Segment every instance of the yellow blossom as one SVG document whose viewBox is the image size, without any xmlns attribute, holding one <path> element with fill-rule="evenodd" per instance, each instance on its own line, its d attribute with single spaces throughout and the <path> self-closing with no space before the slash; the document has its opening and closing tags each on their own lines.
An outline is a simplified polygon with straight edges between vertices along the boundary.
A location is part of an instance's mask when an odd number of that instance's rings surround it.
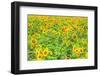
<svg viewBox="0 0 100 76">
<path fill-rule="evenodd" d="M 84 49 L 82 48 L 73 48 L 73 53 L 75 53 L 79 58 L 80 56 L 84 51 Z"/>
<path fill-rule="evenodd" d="M 36 46 L 37 42 L 36 37 L 35 39 L 34 35 L 32 35 L 31 42 L 33 48 Z"/>
<path fill-rule="evenodd" d="M 49 53 L 48 48 L 45 48 L 43 51 L 43 56 L 47 56 Z"/>
<path fill-rule="evenodd" d="M 43 55 L 41 54 L 37 54 L 36 57 L 37 60 L 43 60 Z"/>
</svg>

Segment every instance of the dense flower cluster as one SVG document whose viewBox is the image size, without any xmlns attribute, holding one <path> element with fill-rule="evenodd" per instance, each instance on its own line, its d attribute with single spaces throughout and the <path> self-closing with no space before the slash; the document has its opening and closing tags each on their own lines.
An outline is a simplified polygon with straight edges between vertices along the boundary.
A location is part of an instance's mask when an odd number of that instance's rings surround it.
<svg viewBox="0 0 100 76">
<path fill-rule="evenodd" d="M 51 60 L 68 59 L 84 59 L 88 58 L 88 19 L 87 17 L 75 16 L 50 16 L 28 15 L 28 60 Z"/>
</svg>

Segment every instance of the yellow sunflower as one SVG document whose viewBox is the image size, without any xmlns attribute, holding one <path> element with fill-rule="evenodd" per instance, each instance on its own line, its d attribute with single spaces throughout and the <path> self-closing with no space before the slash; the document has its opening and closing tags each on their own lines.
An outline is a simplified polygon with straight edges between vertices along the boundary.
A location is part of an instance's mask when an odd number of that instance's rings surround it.
<svg viewBox="0 0 100 76">
<path fill-rule="evenodd" d="M 36 58 L 38 60 L 43 60 L 44 56 L 43 55 L 42 49 L 41 48 L 37 48 L 35 52 Z"/>
<path fill-rule="evenodd" d="M 43 51 L 43 56 L 45 56 L 46 57 L 49 53 L 48 48 L 45 48 Z"/>
<path fill-rule="evenodd" d="M 43 60 L 43 55 L 41 54 L 37 54 L 36 57 L 37 60 Z"/>
<path fill-rule="evenodd" d="M 37 40 L 33 37 L 31 41 L 32 41 L 32 47 L 34 48 L 36 46 Z"/>
<path fill-rule="evenodd" d="M 81 54 L 79 48 L 73 48 L 73 53 L 74 53 L 78 56 L 76 57 L 80 57 Z"/>
<path fill-rule="evenodd" d="M 84 49 L 82 48 L 79 49 L 81 54 L 82 53 L 84 52 Z"/>
<path fill-rule="evenodd" d="M 82 48 L 73 48 L 73 53 L 74 53 L 78 56 L 76 57 L 80 57 L 81 54 L 84 53 L 84 49 Z"/>
</svg>

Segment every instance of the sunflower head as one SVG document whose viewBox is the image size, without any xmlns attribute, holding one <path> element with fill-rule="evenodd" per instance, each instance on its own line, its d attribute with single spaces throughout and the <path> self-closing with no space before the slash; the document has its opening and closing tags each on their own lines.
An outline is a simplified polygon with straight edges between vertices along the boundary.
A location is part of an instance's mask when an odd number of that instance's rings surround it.
<svg viewBox="0 0 100 76">
<path fill-rule="evenodd" d="M 79 49 L 81 54 L 82 53 L 84 52 L 84 49 L 82 48 Z"/>
<path fill-rule="evenodd" d="M 77 53 L 78 51 L 78 49 L 77 48 L 73 48 L 73 53 Z"/>
<path fill-rule="evenodd" d="M 39 53 L 39 54 L 36 55 L 36 59 L 39 60 L 43 60 L 43 55 Z"/>
<path fill-rule="evenodd" d="M 77 39 L 77 34 L 75 33 L 72 34 L 72 39 Z"/>
<path fill-rule="evenodd" d="M 84 49 L 82 48 L 73 48 L 73 53 L 74 53 L 78 56 L 76 57 L 80 57 L 83 52 L 84 54 Z"/>
<path fill-rule="evenodd" d="M 45 48 L 43 51 L 43 56 L 45 56 L 46 57 L 49 53 L 48 48 Z"/>
<path fill-rule="evenodd" d="M 80 54 L 80 49 L 78 48 L 73 48 L 73 53 L 75 53 L 77 57 L 80 57 L 81 53 Z"/>
<path fill-rule="evenodd" d="M 37 50 L 36 48 L 36 53 L 35 53 L 37 61 L 38 60 L 43 60 L 43 56 L 44 58 L 43 53 L 39 47 Z"/>
<path fill-rule="evenodd" d="M 36 46 L 37 42 L 36 38 L 32 36 L 31 41 L 31 45 L 33 49 L 35 46 Z"/>
</svg>

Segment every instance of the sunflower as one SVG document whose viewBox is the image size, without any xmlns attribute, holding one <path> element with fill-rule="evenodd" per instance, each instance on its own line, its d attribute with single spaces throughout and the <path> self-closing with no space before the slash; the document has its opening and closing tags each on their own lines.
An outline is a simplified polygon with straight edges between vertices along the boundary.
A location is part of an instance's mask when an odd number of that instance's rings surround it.
<svg viewBox="0 0 100 76">
<path fill-rule="evenodd" d="M 77 39 L 77 34 L 75 33 L 72 34 L 72 39 Z"/>
<path fill-rule="evenodd" d="M 85 49 L 81 48 L 79 49 L 81 54 L 85 51 L 83 50 Z"/>
<path fill-rule="evenodd" d="M 36 57 L 37 60 L 43 60 L 43 55 L 41 54 L 37 54 Z"/>
<path fill-rule="evenodd" d="M 84 54 L 84 49 L 82 48 L 73 48 L 73 53 L 74 53 L 78 56 L 76 57 L 80 57 L 83 52 Z"/>
<path fill-rule="evenodd" d="M 49 53 L 48 48 L 45 48 L 43 52 L 43 56 L 46 57 Z"/>
<path fill-rule="evenodd" d="M 75 53 L 77 57 L 80 57 L 81 54 L 79 48 L 73 48 L 73 53 Z"/>
<path fill-rule="evenodd" d="M 41 48 L 37 48 L 35 52 L 36 58 L 38 60 L 43 60 L 44 56 L 43 55 L 42 49 Z"/>
<path fill-rule="evenodd" d="M 37 42 L 37 40 L 33 37 L 31 41 L 32 43 L 32 47 L 34 48 L 36 46 Z"/>
<path fill-rule="evenodd" d="M 73 53 L 75 53 L 79 50 L 77 48 L 73 48 Z"/>
<path fill-rule="evenodd" d="M 32 24 L 28 24 L 28 29 L 32 28 Z"/>
</svg>

